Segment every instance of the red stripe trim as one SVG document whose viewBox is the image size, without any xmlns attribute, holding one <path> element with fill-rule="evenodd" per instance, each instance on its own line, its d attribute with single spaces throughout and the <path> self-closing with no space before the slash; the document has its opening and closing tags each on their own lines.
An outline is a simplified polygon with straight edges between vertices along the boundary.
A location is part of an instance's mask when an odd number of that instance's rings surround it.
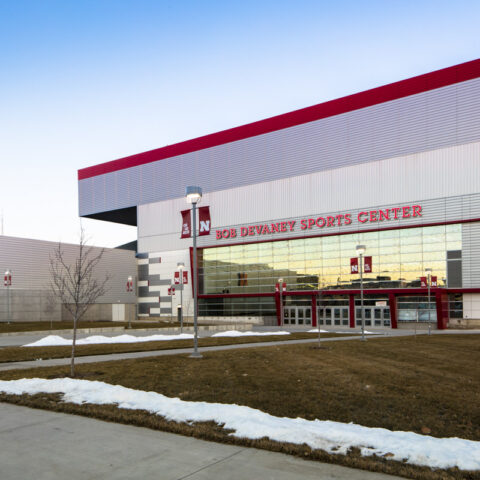
<svg viewBox="0 0 480 480">
<path fill-rule="evenodd" d="M 364 295 L 387 295 L 392 294 L 397 296 L 422 295 L 428 295 L 428 288 L 400 288 L 398 289 L 364 289 Z M 282 296 L 312 296 L 321 294 L 323 296 L 348 295 L 360 295 L 360 289 L 339 290 L 319 290 L 297 291 L 288 291 Z M 199 294 L 198 298 L 206 299 L 213 298 L 238 298 L 275 297 L 276 293 L 273 292 L 269 293 L 254 293 L 224 294 Z M 438 292 L 449 294 L 450 293 L 480 293 L 480 288 L 439 288 L 431 288 L 432 296 Z"/>
<path fill-rule="evenodd" d="M 371 106 L 473 79 L 480 76 L 480 59 L 450 67 L 358 93 L 255 122 L 164 147 L 78 170 L 78 179 L 80 180 L 149 163 L 167 158 L 189 153 L 264 134 Z"/>
</svg>

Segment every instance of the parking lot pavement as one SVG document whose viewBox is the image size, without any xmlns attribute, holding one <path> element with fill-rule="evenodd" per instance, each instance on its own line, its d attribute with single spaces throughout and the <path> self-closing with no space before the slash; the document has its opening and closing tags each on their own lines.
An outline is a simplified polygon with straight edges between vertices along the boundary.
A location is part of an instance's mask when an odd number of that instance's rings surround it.
<svg viewBox="0 0 480 480">
<path fill-rule="evenodd" d="M 105 422 L 83 417 L 26 408 L 0 402 L 0 460 L 2 480 L 34 479 L 39 480 L 82 480 L 86 479 L 119 480 L 133 479 L 192 480 L 219 480 L 270 479 L 283 480 L 300 479 L 311 480 L 347 479 L 351 480 L 392 479 L 396 477 L 317 462 L 307 461 L 291 456 L 249 448 L 220 444 L 142 428 Z"/>
</svg>

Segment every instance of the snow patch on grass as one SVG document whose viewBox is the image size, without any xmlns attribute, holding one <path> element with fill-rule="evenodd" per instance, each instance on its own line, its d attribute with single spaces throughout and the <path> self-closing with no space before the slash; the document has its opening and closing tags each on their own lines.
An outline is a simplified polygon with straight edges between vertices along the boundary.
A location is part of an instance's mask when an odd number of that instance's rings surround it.
<svg viewBox="0 0 480 480">
<path fill-rule="evenodd" d="M 244 332 L 233 330 L 230 331 L 220 332 L 212 335 L 212 337 L 239 337 L 258 336 L 262 336 L 283 335 L 290 335 L 290 332 L 283 331 L 271 332 L 260 332 L 246 331 Z"/>
<path fill-rule="evenodd" d="M 90 336 L 83 339 L 77 339 L 76 344 L 79 345 L 107 344 L 128 343 L 132 343 L 158 341 L 181 340 L 186 339 L 192 339 L 194 335 L 183 333 L 185 334 L 171 335 L 165 335 L 135 336 L 126 334 L 112 337 L 97 335 Z M 35 342 L 23 345 L 25 347 L 35 347 L 58 346 L 68 346 L 72 345 L 72 340 L 55 335 L 49 335 Z"/>
<path fill-rule="evenodd" d="M 47 380 L 38 378 L 7 381 L 0 381 L 0 391 L 10 394 L 62 393 L 64 401 L 79 404 L 85 403 L 98 404 L 117 404 L 120 408 L 145 410 L 176 422 L 199 422 L 214 421 L 233 431 L 232 435 L 242 438 L 259 439 L 266 436 L 274 441 L 308 445 L 313 449 L 321 449 L 333 454 L 346 454 L 351 447 L 357 447 L 365 457 L 374 454 L 380 456 L 387 455 L 392 459 L 409 463 L 443 469 L 453 467 L 457 467 L 463 470 L 480 470 L 480 442 L 456 438 L 436 438 L 411 432 L 393 431 L 382 428 L 370 428 L 351 423 L 347 424 L 338 422 L 317 420 L 312 421 L 299 418 L 276 417 L 253 408 L 231 404 L 183 401 L 178 398 L 170 398 L 158 393 L 142 391 L 96 381 L 80 380 L 65 378 Z"/>
</svg>

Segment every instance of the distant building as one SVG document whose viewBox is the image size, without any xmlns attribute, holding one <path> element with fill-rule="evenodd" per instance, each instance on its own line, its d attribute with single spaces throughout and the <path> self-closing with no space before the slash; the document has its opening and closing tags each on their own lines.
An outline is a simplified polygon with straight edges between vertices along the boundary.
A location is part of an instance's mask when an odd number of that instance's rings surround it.
<svg viewBox="0 0 480 480">
<path fill-rule="evenodd" d="M 139 314 L 154 316 L 170 314 L 170 298 L 166 293 L 174 278 L 177 262 L 184 262 L 188 271 L 184 302 L 191 300 L 191 238 L 180 238 L 182 222 L 180 212 L 189 208 L 184 199 L 185 186 L 200 185 L 204 193 L 200 206 L 209 206 L 212 228 L 198 239 L 199 253 L 198 283 L 200 316 L 258 317 L 263 323 L 312 325 L 357 326 L 361 319 L 359 278 L 349 270 L 358 244 L 366 245 L 366 256 L 372 257 L 372 271 L 365 273 L 365 317 L 367 327 L 390 326 L 394 328 L 411 321 L 428 322 L 428 318 L 440 328 L 480 320 L 480 59 L 253 123 L 80 170 L 78 174 L 80 216 L 138 226 L 139 290 Z M 428 267 L 437 283 L 432 286 L 430 305 L 424 278 Z M 278 292 L 279 278 L 287 285 L 285 293 Z"/>
<path fill-rule="evenodd" d="M 46 241 L 6 236 L 1 235 L 0 240 L 0 272 L 3 278 L 5 270 L 11 271 L 12 283 L 10 287 L 10 320 L 15 321 L 40 321 L 69 319 L 69 315 L 56 300 L 52 303 L 49 299 L 50 287 L 50 258 L 58 243 Z M 129 276 L 136 277 L 136 265 L 135 252 L 130 250 L 105 248 L 102 258 L 96 269 L 96 273 L 99 279 L 104 278 L 106 273 L 111 277 L 107 285 L 108 291 L 104 296 L 98 298 L 97 302 L 87 312 L 84 319 L 95 320 L 124 320 L 135 315 L 136 292 L 127 292 L 126 285 Z M 8 321 L 7 288 L 3 282 L 0 288 L 0 322 Z M 78 245 L 62 243 L 66 261 L 73 262 L 78 254 Z M 96 253 L 102 250 L 98 247 L 93 247 Z"/>
</svg>

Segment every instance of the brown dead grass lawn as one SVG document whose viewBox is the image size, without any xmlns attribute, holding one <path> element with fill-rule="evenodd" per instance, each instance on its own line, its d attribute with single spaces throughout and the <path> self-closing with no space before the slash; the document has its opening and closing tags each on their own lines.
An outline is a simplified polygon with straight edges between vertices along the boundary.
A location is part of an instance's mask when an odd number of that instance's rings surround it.
<svg viewBox="0 0 480 480">
<path fill-rule="evenodd" d="M 198 360 L 182 355 L 82 365 L 77 366 L 79 377 L 144 390 L 150 390 L 186 400 L 231 403 L 250 406 L 274 415 L 351 422 L 367 426 L 421 432 L 422 427 L 428 427 L 436 438 L 455 436 L 480 441 L 480 335 L 436 335 L 429 336 L 371 339 L 365 343 L 358 341 L 330 342 L 322 351 L 310 345 L 297 345 L 205 353 L 204 358 Z M 245 444 L 356 467 L 404 476 L 408 478 L 439 479 L 461 478 L 480 479 L 480 472 L 433 471 L 379 458 L 360 457 L 355 451 L 346 456 L 329 455 L 324 452 L 312 452 L 308 447 L 274 443 L 266 439 L 256 442 L 232 438 L 216 426 L 175 424 L 157 418 L 145 412 L 131 412 L 113 407 L 63 404 L 48 396 L 4 396 L 0 399 L 40 407 L 82 414 L 110 420 L 147 426 L 212 440 Z M 67 375 L 68 367 L 53 367 L 40 369 L 1 372 L 0 379 L 12 379 L 36 376 L 50 378 Z"/>
<path fill-rule="evenodd" d="M 189 348 L 194 344 L 192 339 L 185 340 L 176 340 L 119 344 L 76 345 L 76 357 L 83 356 L 133 352 L 153 351 L 158 350 Z M 58 346 L 56 347 L 0 347 L 0 363 L 5 362 L 16 362 L 40 359 L 68 358 L 71 354 L 71 346 Z M 199 347 L 251 343 L 258 343 L 274 341 L 284 341 L 302 339 L 313 339 L 317 338 L 317 334 L 309 333 L 293 333 L 287 336 L 282 335 L 276 336 L 228 337 L 210 338 L 212 337 L 199 338 Z M 322 334 L 322 338 L 328 338 L 342 336 L 349 336 L 344 334 Z"/>
</svg>

